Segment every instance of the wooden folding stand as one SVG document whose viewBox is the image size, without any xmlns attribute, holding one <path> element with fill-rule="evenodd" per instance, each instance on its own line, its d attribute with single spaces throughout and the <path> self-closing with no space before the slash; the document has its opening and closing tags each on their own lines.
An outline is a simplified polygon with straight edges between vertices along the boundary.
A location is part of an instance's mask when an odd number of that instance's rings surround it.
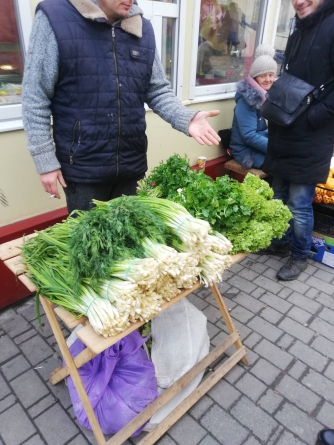
<svg viewBox="0 0 334 445">
<path fill-rule="evenodd" d="M 163 393 L 106 442 L 82 382 L 78 369 L 94 357 L 127 335 L 140 327 L 144 322 L 139 321 L 132 323 L 130 327 L 120 334 L 107 338 L 95 333 L 86 316 L 77 319 L 64 309 L 57 307 L 45 298 L 41 297 L 42 305 L 58 344 L 66 366 L 60 366 L 51 373 L 50 382 L 54 385 L 70 375 L 75 385 L 95 436 L 98 445 L 121 445 L 141 426 L 146 422 L 161 408 L 166 404 L 200 373 L 218 359 L 228 348 L 234 344 L 236 348 L 236 352 L 228 358 L 213 372 L 179 405 L 157 426 L 140 441 L 137 445 L 152 445 L 231 369 L 241 360 L 247 366 L 248 362 L 245 348 L 242 344 L 239 333 L 236 329 L 216 284 L 210 287 L 228 330 L 229 336 Z M 35 286 L 24 273 L 25 267 L 22 263 L 21 251 L 19 247 L 23 245 L 23 238 L 0 245 L 0 258 L 6 265 L 32 292 L 36 290 Z M 77 335 L 87 347 L 73 360 L 58 322 L 57 315 L 70 330 L 82 323 L 83 327 L 77 331 Z M 185 289 L 172 300 L 163 304 L 160 311 L 164 310 L 202 286 L 198 281 L 191 289 Z M 232 256 L 233 264 L 239 261 L 247 255 L 239 254 Z"/>
</svg>

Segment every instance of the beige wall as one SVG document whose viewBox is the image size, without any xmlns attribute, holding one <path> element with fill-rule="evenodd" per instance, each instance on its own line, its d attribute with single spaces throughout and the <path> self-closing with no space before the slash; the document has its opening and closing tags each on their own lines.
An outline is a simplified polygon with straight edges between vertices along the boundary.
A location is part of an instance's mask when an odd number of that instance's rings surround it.
<svg viewBox="0 0 334 445">
<path fill-rule="evenodd" d="M 23 131 L 0 133 L 0 149 L 1 153 L 0 174 L 0 186 L 6 197 L 10 206 L 6 207 L 0 206 L 0 227 L 9 224 L 66 206 L 64 197 L 60 200 L 48 198 L 41 185 L 32 160 L 26 148 L 26 139 Z M 187 154 L 192 164 L 195 164 L 198 156 L 205 155 L 209 160 L 221 155 L 221 149 L 217 147 L 200 146 L 191 138 L 173 129 L 157 115 L 150 110 L 147 114 L 147 133 L 149 141 L 148 159 L 149 169 L 159 164 L 160 160 L 165 160 L 175 153 Z M 203 110 L 220 109 L 221 115 L 210 120 L 211 124 L 217 130 L 230 127 L 233 107 L 233 100 L 200 104 L 200 107 L 190 105 L 190 109 L 199 109 Z"/>
</svg>

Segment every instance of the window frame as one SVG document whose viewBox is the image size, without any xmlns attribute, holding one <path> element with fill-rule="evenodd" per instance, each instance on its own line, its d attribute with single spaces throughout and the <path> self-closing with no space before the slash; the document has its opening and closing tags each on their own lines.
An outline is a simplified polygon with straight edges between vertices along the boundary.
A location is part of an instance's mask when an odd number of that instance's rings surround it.
<svg viewBox="0 0 334 445">
<path fill-rule="evenodd" d="M 161 57 L 162 45 L 162 31 L 163 27 L 162 22 L 163 18 L 171 18 L 175 19 L 175 32 L 174 51 L 173 72 L 172 77 L 174 80 L 173 88 L 178 98 L 182 101 L 183 63 L 178 63 L 184 59 L 185 26 L 181 27 L 180 24 L 185 23 L 186 13 L 186 4 L 187 0 L 177 0 L 177 3 L 170 3 L 148 0 L 138 0 L 138 5 L 143 11 L 144 17 L 150 21 L 153 27 L 155 35 L 156 45 L 159 54 Z"/>
<path fill-rule="evenodd" d="M 30 0 L 14 0 L 14 4 L 16 19 L 19 35 L 23 61 L 24 61 L 26 54 L 28 50 L 29 38 L 31 32 L 32 22 L 32 18 Z M 3 132 L 23 129 L 22 114 L 22 104 L 9 104 L 0 106 L 0 133 Z"/>
<path fill-rule="evenodd" d="M 201 0 L 194 0 L 193 19 L 193 24 L 194 22 L 192 37 L 191 59 L 189 83 L 189 98 L 193 103 L 208 102 L 217 100 L 234 98 L 235 95 L 237 82 L 203 86 L 196 86 L 196 73 L 198 49 L 199 28 L 198 23 L 200 15 L 200 8 Z M 280 4 L 277 0 L 261 0 L 258 23 L 258 29 L 256 35 L 255 46 L 258 46 L 263 40 L 263 36 L 265 35 L 268 13 L 271 4 L 275 3 Z M 272 34 L 271 38 L 274 38 L 275 33 L 274 30 L 269 34 Z"/>
</svg>

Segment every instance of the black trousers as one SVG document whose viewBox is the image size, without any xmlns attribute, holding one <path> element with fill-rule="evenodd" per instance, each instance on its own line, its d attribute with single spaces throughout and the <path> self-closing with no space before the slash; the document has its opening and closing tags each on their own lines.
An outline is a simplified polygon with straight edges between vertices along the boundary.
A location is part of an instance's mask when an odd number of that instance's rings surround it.
<svg viewBox="0 0 334 445">
<path fill-rule="evenodd" d="M 125 195 L 135 195 L 137 186 L 139 180 L 144 178 L 145 173 L 129 177 L 117 179 L 113 181 L 100 184 L 86 184 L 70 182 L 66 182 L 67 186 L 64 190 L 66 196 L 67 206 L 69 214 L 74 210 L 89 210 L 94 206 L 92 199 L 103 201 L 107 201 Z"/>
</svg>

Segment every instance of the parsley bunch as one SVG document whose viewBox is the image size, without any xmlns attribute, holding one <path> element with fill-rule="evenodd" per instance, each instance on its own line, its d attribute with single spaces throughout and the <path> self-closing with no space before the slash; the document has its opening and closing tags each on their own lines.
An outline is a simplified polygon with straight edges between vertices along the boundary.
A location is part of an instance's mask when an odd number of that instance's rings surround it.
<svg viewBox="0 0 334 445">
<path fill-rule="evenodd" d="M 197 171 L 190 170 L 188 156 L 182 157 L 176 154 L 166 161 L 161 163 L 153 169 L 150 175 L 139 184 L 138 195 L 156 195 L 180 203 L 195 217 L 208 221 L 213 229 L 225 235 L 233 245 L 233 253 L 242 252 L 255 252 L 269 245 L 272 238 L 281 238 L 285 232 L 292 216 L 288 208 L 279 200 L 273 200 L 273 192 L 268 183 L 249 173 L 242 184 L 226 176 L 219 177 L 215 180 L 206 175 L 203 170 Z"/>
</svg>

